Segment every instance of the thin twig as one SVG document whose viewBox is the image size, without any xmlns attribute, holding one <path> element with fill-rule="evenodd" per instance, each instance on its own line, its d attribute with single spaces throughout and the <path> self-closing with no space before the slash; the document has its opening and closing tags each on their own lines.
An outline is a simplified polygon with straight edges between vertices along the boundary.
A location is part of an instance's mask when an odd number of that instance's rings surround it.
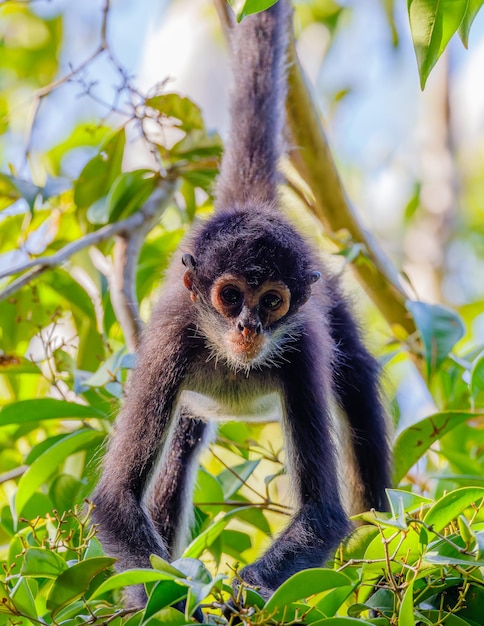
<svg viewBox="0 0 484 626">
<path fill-rule="evenodd" d="M 107 24 L 110 5 L 110 0 L 105 0 L 103 8 L 103 15 L 101 27 L 101 39 L 99 44 L 95 51 L 81 63 L 77 67 L 73 68 L 66 74 L 58 79 L 39 89 L 34 93 L 26 131 L 27 138 L 26 142 L 25 155 L 27 160 L 30 153 L 32 138 L 38 113 L 42 100 L 48 95 L 70 81 L 87 67 L 108 48 L 106 36 L 107 32 Z"/>
</svg>

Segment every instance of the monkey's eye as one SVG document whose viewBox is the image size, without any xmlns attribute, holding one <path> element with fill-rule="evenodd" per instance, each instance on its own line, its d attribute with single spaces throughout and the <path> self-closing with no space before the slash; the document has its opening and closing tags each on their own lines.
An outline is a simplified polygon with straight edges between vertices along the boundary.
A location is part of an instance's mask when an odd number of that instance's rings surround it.
<svg viewBox="0 0 484 626">
<path fill-rule="evenodd" d="M 265 294 L 261 297 L 260 302 L 261 306 L 271 311 L 275 311 L 281 306 L 282 302 L 282 298 L 278 294 L 271 292 Z"/>
<path fill-rule="evenodd" d="M 242 302 L 243 297 L 242 293 L 237 287 L 227 286 L 220 292 L 220 296 L 223 302 L 227 305 L 234 307 L 240 305 Z"/>
</svg>

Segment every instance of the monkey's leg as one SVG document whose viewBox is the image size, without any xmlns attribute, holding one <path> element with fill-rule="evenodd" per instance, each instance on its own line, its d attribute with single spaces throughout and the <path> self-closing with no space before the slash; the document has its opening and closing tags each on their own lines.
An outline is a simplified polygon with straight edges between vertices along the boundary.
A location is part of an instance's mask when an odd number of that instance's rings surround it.
<svg viewBox="0 0 484 626">
<path fill-rule="evenodd" d="M 286 408 L 284 418 L 288 464 L 298 502 L 298 509 L 289 524 L 261 558 L 241 571 L 242 580 L 260 587 L 261 594 L 266 597 L 291 575 L 305 568 L 322 566 L 330 553 L 352 527 L 342 506 L 338 486 L 335 452 L 329 427 L 329 417 L 326 399 L 331 375 L 326 359 L 325 342 L 321 341 L 315 329 L 308 329 L 299 340 L 296 352 L 291 353 L 291 362 L 283 367 L 281 374 L 284 383 Z M 329 347 L 332 341 L 328 338 Z"/>
<path fill-rule="evenodd" d="M 172 436 L 167 445 L 167 451 L 158 472 L 154 477 L 147 502 L 151 516 L 159 533 L 165 540 L 170 559 L 176 558 L 186 538 L 191 518 L 190 514 L 192 510 L 191 497 L 198 467 L 198 458 L 201 451 L 211 438 L 213 430 L 212 426 L 182 410 Z"/>
<path fill-rule="evenodd" d="M 96 506 L 92 516 L 98 527 L 99 537 L 107 553 L 117 558 L 116 569 L 121 570 L 134 567 L 150 567 L 149 556 L 154 553 L 168 560 L 169 554 L 163 539 L 159 534 L 143 503 L 143 494 L 170 429 L 180 384 L 190 357 L 186 340 L 181 331 L 169 332 L 171 320 L 157 319 L 147 335 L 138 357 L 138 363 L 131 375 L 126 400 L 116 422 L 113 434 L 104 462 L 102 475 L 93 497 Z M 139 585 L 126 590 L 126 601 L 129 606 L 139 606 L 145 604 L 146 598 L 143 586 Z M 163 330 L 164 336 L 157 336 Z"/>
<path fill-rule="evenodd" d="M 380 395 L 379 380 L 379 367 L 376 361 L 367 351 L 361 340 L 359 330 L 344 301 L 341 297 L 330 312 L 331 333 L 337 350 L 333 376 L 334 384 L 334 392 L 341 407 L 347 416 L 357 469 L 364 489 L 363 500 L 360 504 L 361 510 L 367 510 L 373 507 L 379 510 L 387 510 L 388 506 L 385 489 L 391 486 L 391 456 L 385 414 Z M 355 510 L 351 513 L 357 513 L 362 511 Z"/>
</svg>

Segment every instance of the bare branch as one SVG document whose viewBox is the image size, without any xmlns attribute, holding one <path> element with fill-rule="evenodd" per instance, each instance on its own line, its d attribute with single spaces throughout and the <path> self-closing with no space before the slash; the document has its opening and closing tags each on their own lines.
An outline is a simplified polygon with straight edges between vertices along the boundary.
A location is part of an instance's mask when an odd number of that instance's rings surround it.
<svg viewBox="0 0 484 626">
<path fill-rule="evenodd" d="M 136 271 L 139 255 L 146 236 L 153 227 L 166 207 L 171 197 L 165 190 L 157 189 L 150 199 L 155 209 L 154 213 L 137 227 L 131 230 L 123 232 L 116 236 L 113 254 L 113 270 L 109 277 L 111 300 L 116 317 L 121 325 L 128 350 L 134 352 L 137 346 L 139 336 L 143 326 L 142 322 L 139 316 L 139 311 L 136 293 Z"/>
<path fill-rule="evenodd" d="M 28 468 L 28 465 L 22 465 L 4 473 L 0 474 L 0 484 L 4 484 L 4 483 L 14 479 L 21 477 L 25 473 Z"/>
<path fill-rule="evenodd" d="M 107 24 L 110 4 L 110 0 L 105 0 L 103 8 L 103 15 L 101 29 L 100 43 L 93 53 L 82 62 L 82 63 L 60 78 L 37 90 L 34 94 L 28 121 L 26 134 L 27 136 L 25 154 L 26 158 L 29 156 L 31 147 L 33 133 L 39 109 L 43 99 L 57 89 L 70 81 L 87 67 L 108 48 L 106 36 L 107 32 Z"/>
</svg>

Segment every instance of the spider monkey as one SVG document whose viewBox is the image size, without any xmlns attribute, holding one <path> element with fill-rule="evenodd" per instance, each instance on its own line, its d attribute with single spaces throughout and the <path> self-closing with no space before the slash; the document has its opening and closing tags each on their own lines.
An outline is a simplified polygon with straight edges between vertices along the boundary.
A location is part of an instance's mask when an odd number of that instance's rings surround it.
<svg viewBox="0 0 484 626">
<path fill-rule="evenodd" d="M 329 272 L 309 243 L 281 213 L 277 187 L 279 180 L 277 164 L 282 148 L 286 88 L 285 55 L 292 15 L 289 0 L 279 0 L 271 9 L 245 19 L 233 29 L 232 54 L 234 69 L 229 137 L 216 187 L 214 215 L 200 225 L 184 240 L 169 269 L 163 291 L 143 337 L 125 399 L 104 461 L 103 474 L 93 497 L 100 538 L 108 553 L 118 558 L 118 569 L 149 565 L 150 553 L 173 559 L 184 540 L 190 518 L 188 503 L 200 451 L 211 437 L 210 419 L 281 419 L 285 437 L 288 470 L 292 480 L 296 509 L 289 523 L 262 556 L 239 572 L 242 579 L 267 597 L 291 575 L 304 568 L 321 566 L 352 526 L 342 503 L 339 468 L 354 460 L 359 508 L 386 509 L 385 489 L 389 484 L 390 459 L 384 412 L 380 398 L 377 364 L 367 351 L 336 277 Z M 336 406 L 345 416 L 347 441 L 342 452 L 337 452 L 331 418 Z M 143 587 L 135 586 L 127 589 L 127 605 L 139 605 L 147 601 Z"/>
</svg>

